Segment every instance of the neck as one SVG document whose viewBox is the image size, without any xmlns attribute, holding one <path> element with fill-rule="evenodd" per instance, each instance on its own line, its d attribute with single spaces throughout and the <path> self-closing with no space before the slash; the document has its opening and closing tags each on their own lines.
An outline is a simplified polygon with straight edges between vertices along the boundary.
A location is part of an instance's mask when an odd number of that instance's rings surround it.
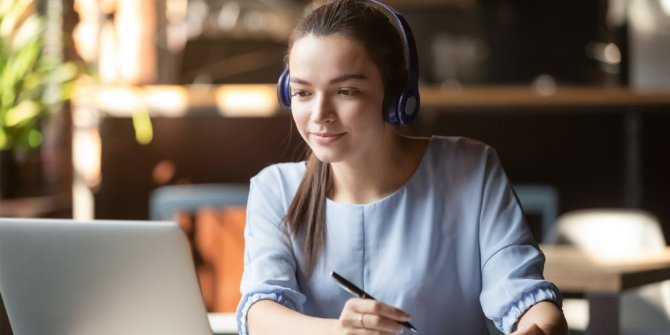
<svg viewBox="0 0 670 335">
<path fill-rule="evenodd" d="M 333 200 L 342 203 L 359 204 L 365 204 L 377 201 L 399 189 L 412 177 L 420 162 L 428 142 L 426 139 L 409 138 L 394 133 L 377 152 L 355 161 L 340 162 L 331 164 L 333 175 L 333 189 L 329 197 Z"/>
</svg>

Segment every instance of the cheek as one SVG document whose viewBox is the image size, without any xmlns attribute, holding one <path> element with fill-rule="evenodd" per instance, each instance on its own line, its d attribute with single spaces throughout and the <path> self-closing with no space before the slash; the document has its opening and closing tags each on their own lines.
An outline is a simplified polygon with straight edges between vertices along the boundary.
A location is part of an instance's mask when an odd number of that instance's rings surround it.
<svg viewBox="0 0 670 335">
<path fill-rule="evenodd" d="M 375 101 L 363 101 L 349 104 L 341 107 L 339 115 L 342 122 L 347 123 L 353 122 L 365 127 L 372 127 L 377 124 L 381 124 L 384 122 L 381 110 L 381 106 L 375 103 Z"/>
<path fill-rule="evenodd" d="M 304 138 L 304 133 L 307 123 L 309 119 L 309 113 L 307 109 L 305 108 L 301 108 L 298 106 L 292 106 L 291 111 L 292 117 L 297 129 Z"/>
</svg>

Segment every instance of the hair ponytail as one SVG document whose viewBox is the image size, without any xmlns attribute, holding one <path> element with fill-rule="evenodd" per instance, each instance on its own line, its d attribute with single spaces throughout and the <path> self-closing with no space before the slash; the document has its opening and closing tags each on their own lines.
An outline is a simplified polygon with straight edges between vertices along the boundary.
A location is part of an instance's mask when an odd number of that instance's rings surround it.
<svg viewBox="0 0 670 335">
<path fill-rule="evenodd" d="M 325 221 L 325 216 L 326 208 L 325 203 L 332 184 L 330 164 L 321 162 L 310 150 L 305 173 L 294 198 L 289 207 L 285 220 L 286 226 L 291 233 L 295 234 L 304 233 L 304 252 L 307 266 L 306 273 L 311 273 L 312 270 L 325 243 L 326 228 Z"/>
</svg>

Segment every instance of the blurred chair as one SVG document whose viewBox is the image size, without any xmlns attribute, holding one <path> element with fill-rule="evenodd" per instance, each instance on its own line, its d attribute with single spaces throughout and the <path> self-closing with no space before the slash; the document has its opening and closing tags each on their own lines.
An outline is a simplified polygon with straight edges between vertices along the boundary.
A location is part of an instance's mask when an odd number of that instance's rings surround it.
<svg viewBox="0 0 670 335">
<path fill-rule="evenodd" d="M 559 199 L 558 198 L 558 192 L 553 186 L 542 184 L 516 184 L 513 187 L 519 202 L 526 216 L 526 220 L 530 222 L 528 215 L 538 215 L 540 219 L 540 224 L 539 229 L 535 229 L 531 224 L 531 228 L 539 242 L 544 243 L 550 242 L 554 239 L 552 235 L 554 230 L 554 224 L 558 214 Z"/>
<path fill-rule="evenodd" d="M 556 225 L 557 234 L 560 240 L 574 245 L 599 258 L 611 258 L 628 257 L 664 249 L 666 245 L 660 224 L 654 216 L 644 211 L 625 209 L 591 209 L 568 212 L 558 218 Z M 620 309 L 622 335 L 642 334 L 647 335 L 670 335 L 670 280 L 662 283 L 649 285 L 628 291 L 621 296 Z M 588 302 L 583 299 L 565 299 L 563 308 L 571 330 L 584 331 L 588 324 Z"/>
<path fill-rule="evenodd" d="M 152 192 L 150 200 L 150 220 L 175 220 L 182 226 L 190 241 L 204 302 L 209 312 L 235 312 L 236 306 L 240 298 L 239 285 L 243 270 L 244 239 L 243 234 L 246 216 L 245 209 L 250 186 L 243 184 L 201 184 L 197 185 L 173 185 L 160 187 Z"/>
<path fill-rule="evenodd" d="M 204 207 L 213 207 L 217 208 L 233 206 L 246 206 L 249 189 L 247 184 L 191 184 L 187 185 L 173 185 L 163 186 L 156 189 L 151 193 L 150 202 L 150 220 L 172 220 L 178 212 L 186 211 L 190 212 L 194 212 Z"/>
</svg>

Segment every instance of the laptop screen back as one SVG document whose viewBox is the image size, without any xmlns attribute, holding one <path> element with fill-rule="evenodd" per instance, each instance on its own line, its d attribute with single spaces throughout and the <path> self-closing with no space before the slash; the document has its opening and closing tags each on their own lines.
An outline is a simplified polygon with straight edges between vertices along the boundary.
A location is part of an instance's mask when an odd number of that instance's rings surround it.
<svg viewBox="0 0 670 335">
<path fill-rule="evenodd" d="M 171 222 L 145 221 L 82 221 L 47 219 L 0 219 L 0 294 L 3 298 L 14 334 L 72 334 L 211 334 L 206 312 L 199 289 L 187 240 L 179 226 Z"/>
</svg>

